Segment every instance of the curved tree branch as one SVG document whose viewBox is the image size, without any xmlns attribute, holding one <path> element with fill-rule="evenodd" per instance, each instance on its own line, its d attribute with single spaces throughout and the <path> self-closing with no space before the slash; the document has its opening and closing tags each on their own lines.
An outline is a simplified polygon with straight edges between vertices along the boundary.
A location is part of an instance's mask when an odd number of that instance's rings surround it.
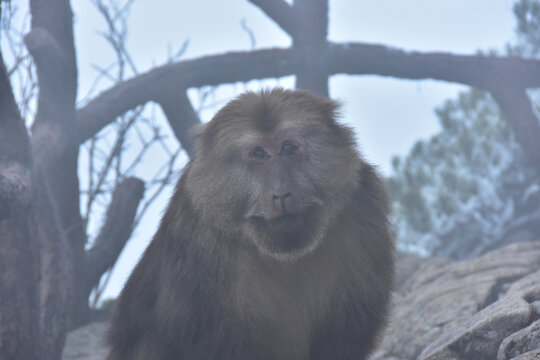
<svg viewBox="0 0 540 360">
<path fill-rule="evenodd" d="M 416 80 L 421 79 L 432 79 L 463 84 L 486 90 L 506 86 L 509 80 L 523 88 L 529 88 L 540 87 L 540 61 L 511 57 L 495 57 L 476 55 L 456 55 L 448 53 L 432 53 L 410 52 L 396 48 L 379 45 L 360 43 L 347 43 L 341 44 L 331 43 L 330 74 L 377 75 Z"/>
<path fill-rule="evenodd" d="M 153 99 L 159 102 L 159 95 L 164 89 L 196 87 L 262 78 L 277 77 L 295 74 L 299 69 L 299 54 L 291 49 L 269 49 L 250 52 L 238 52 L 204 57 L 163 66 L 126 81 L 102 93 L 77 112 L 77 140 L 80 144 L 92 136 L 124 112 Z M 540 61 L 510 57 L 496 57 L 455 55 L 447 53 L 431 53 L 409 52 L 384 46 L 359 43 L 329 44 L 328 50 L 329 62 L 328 74 L 377 75 L 416 80 L 421 79 L 431 79 L 459 83 L 491 91 L 496 88 L 507 86 L 509 79 L 523 88 L 540 87 Z"/>
<path fill-rule="evenodd" d="M 509 122 L 519 143 L 522 147 L 531 164 L 535 167 L 538 174 L 540 174 L 540 123 L 533 110 L 533 106 L 524 89 L 509 86 L 507 87 L 502 87 L 492 90 L 491 93 Z"/>
<path fill-rule="evenodd" d="M 256 78 L 274 78 L 293 74 L 297 68 L 292 50 L 286 49 L 270 49 L 250 52 L 232 52 L 224 54 L 204 57 L 161 66 L 117 85 L 103 92 L 77 112 L 77 120 L 76 139 L 80 144 L 94 135 L 118 116 L 131 109 L 152 100 L 159 102 L 163 89 L 187 89 L 191 87 L 197 87 L 242 81 L 246 81 Z"/>
<path fill-rule="evenodd" d="M 332 74 L 343 73 L 359 75 L 370 74 L 415 80 L 420 79 L 431 79 L 459 83 L 482 89 L 491 93 L 513 128 L 518 141 L 523 148 L 532 165 L 540 172 L 540 143 L 538 139 L 540 135 L 540 123 L 533 110 L 533 105 L 527 96 L 526 89 L 540 87 L 540 61 L 513 57 L 498 57 L 455 55 L 447 53 L 428 53 L 410 52 L 378 45 L 355 43 L 349 44 L 333 44 L 333 58 L 331 62 L 331 70 Z"/>
<path fill-rule="evenodd" d="M 195 150 L 195 144 L 190 131 L 194 126 L 200 123 L 200 120 L 191 103 L 185 91 L 185 90 L 180 89 L 177 91 L 168 92 L 162 95 L 158 101 L 176 137 L 190 157 L 193 157 Z"/>
<path fill-rule="evenodd" d="M 87 298 L 92 289 L 98 282 L 103 273 L 113 266 L 129 238 L 133 229 L 133 223 L 139 203 L 144 194 L 144 181 L 133 177 L 126 179 L 118 185 L 113 194 L 111 202 L 107 211 L 105 223 L 96 239 L 93 247 L 86 252 L 86 273 L 85 292 Z"/>
</svg>

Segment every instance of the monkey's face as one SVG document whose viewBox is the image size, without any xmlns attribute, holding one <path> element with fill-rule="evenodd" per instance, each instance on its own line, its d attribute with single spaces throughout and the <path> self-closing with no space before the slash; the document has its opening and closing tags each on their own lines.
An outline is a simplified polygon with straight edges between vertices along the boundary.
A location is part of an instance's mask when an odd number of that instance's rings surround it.
<svg viewBox="0 0 540 360">
<path fill-rule="evenodd" d="M 270 134 L 250 136 L 241 151 L 242 162 L 249 177 L 249 190 L 246 194 L 244 220 L 245 230 L 262 250 L 271 254 L 294 254 L 306 252 L 318 243 L 316 234 L 320 231 L 318 224 L 324 222 L 322 213 L 329 196 L 326 186 L 322 186 L 322 176 L 312 176 L 317 173 L 309 167 L 313 139 L 301 128 L 293 127 L 289 129 L 282 129 Z"/>
<path fill-rule="evenodd" d="M 294 259 L 310 253 L 324 240 L 327 228 L 343 207 L 356 183 L 360 162 L 356 153 L 350 131 L 334 121 L 335 102 L 303 92 L 275 90 L 258 94 L 249 93 L 230 103 L 199 133 L 199 152 L 193 163 L 192 172 L 197 182 L 195 201 L 214 221 L 223 233 L 227 232 L 255 245 L 261 253 L 280 259 Z"/>
</svg>

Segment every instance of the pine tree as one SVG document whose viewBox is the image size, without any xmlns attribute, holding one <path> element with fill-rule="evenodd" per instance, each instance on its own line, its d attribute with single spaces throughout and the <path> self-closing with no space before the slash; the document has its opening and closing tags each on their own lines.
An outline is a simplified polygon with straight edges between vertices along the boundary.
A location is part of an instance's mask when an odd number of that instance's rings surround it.
<svg viewBox="0 0 540 360">
<path fill-rule="evenodd" d="M 449 100 L 435 112 L 443 130 L 427 141 L 418 141 L 406 158 L 393 158 L 393 174 L 387 181 L 394 203 L 395 219 L 399 242 L 403 248 L 426 255 L 441 255 L 459 259 L 474 256 L 511 242 L 540 239 L 540 176 L 529 166 L 521 149 L 493 99 L 487 93 L 474 89 L 459 94 L 457 99 Z M 515 4 L 514 11 L 517 21 L 518 44 L 507 47 L 508 53 L 536 57 L 540 49 L 540 2 L 536 0 L 521 0 Z"/>
</svg>

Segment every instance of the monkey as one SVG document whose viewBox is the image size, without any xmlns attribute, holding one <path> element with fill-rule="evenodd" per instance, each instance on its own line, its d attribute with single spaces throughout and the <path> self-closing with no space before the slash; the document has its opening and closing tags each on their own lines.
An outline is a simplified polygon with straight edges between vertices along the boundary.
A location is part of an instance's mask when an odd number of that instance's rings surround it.
<svg viewBox="0 0 540 360">
<path fill-rule="evenodd" d="M 376 344 L 386 320 L 392 288 L 394 265 L 394 247 L 387 196 L 377 170 L 360 156 L 352 129 L 339 122 L 339 102 L 301 90 L 276 88 L 244 93 L 224 106 L 211 120 L 195 131 L 196 153 L 184 169 L 154 237 L 122 290 L 108 332 L 109 360 L 239 359 L 260 360 L 278 360 L 366 359 Z"/>
</svg>

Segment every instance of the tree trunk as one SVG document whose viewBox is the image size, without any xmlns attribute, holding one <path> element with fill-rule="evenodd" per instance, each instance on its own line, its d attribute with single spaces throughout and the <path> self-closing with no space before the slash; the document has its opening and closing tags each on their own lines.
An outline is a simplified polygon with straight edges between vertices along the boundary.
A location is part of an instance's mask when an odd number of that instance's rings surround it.
<svg viewBox="0 0 540 360">
<path fill-rule="evenodd" d="M 31 211 L 30 147 L 27 133 L 11 91 L 11 87 L 0 50 L 0 359 L 19 360 L 37 360 L 39 356 L 40 341 L 39 332 L 39 312 L 37 287 L 38 281 L 38 269 L 37 242 L 34 236 Z"/>
</svg>

